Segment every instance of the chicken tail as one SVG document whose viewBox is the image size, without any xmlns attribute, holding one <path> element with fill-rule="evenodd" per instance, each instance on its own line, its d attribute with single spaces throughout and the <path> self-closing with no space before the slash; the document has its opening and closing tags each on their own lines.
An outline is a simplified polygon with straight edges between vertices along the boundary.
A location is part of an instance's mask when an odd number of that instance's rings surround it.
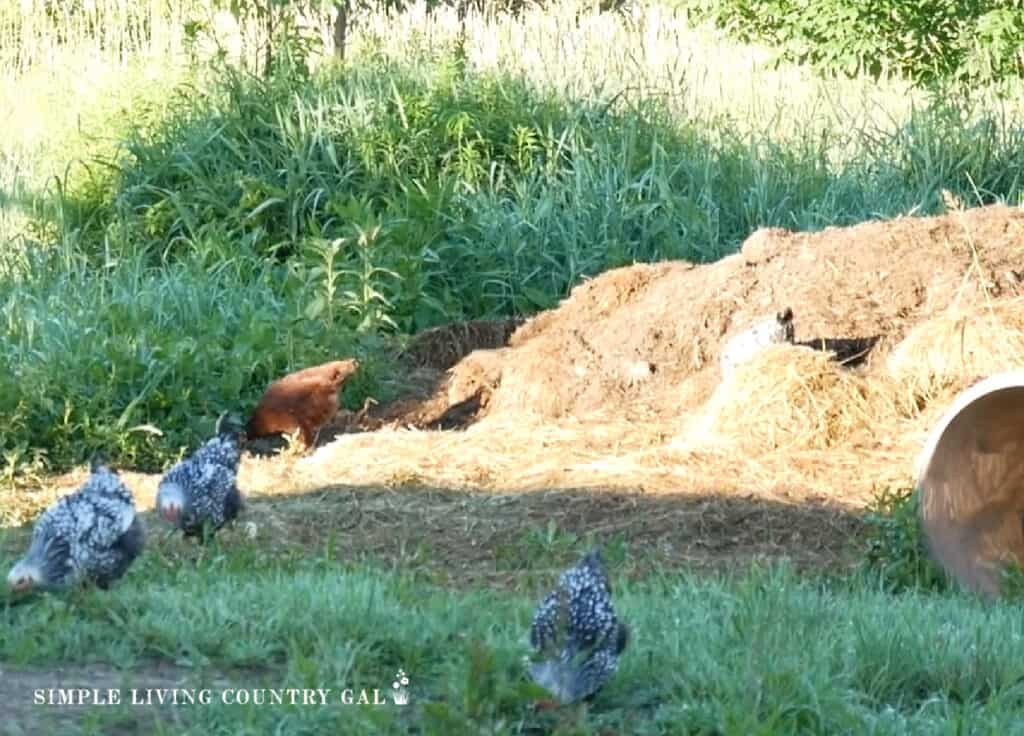
<svg viewBox="0 0 1024 736">
<path fill-rule="evenodd" d="M 234 438 L 240 443 L 244 443 L 246 436 L 246 427 L 227 411 L 220 413 L 215 426 L 215 433 L 219 436 L 226 436 Z"/>
</svg>

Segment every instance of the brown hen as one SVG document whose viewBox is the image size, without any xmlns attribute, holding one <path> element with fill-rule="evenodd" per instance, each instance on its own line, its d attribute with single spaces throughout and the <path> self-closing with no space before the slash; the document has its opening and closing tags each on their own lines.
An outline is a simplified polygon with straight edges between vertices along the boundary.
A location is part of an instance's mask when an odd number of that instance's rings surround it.
<svg viewBox="0 0 1024 736">
<path fill-rule="evenodd" d="M 319 432 L 324 425 L 335 416 L 338 408 L 337 392 L 346 380 L 358 370 L 360 364 L 354 359 L 329 362 L 292 373 L 272 383 L 268 388 L 254 410 L 246 426 L 246 437 L 253 438 L 298 431 L 303 442 L 307 448 L 313 447 Z"/>
</svg>

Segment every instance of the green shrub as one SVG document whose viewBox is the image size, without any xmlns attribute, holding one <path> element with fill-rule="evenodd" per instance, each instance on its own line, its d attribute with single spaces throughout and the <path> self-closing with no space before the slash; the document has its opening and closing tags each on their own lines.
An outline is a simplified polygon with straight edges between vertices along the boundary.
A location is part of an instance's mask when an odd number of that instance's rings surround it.
<svg viewBox="0 0 1024 736">
<path fill-rule="evenodd" d="M 604 122 L 509 79 L 465 77 L 450 57 L 434 64 L 426 76 L 387 66 L 357 67 L 313 81 L 290 78 L 249 79 L 223 68 L 206 93 L 192 88 L 180 90 L 179 112 L 151 130 L 137 130 L 125 141 L 126 157 L 102 183 L 88 178 L 72 183 L 60 231 L 78 233 L 83 244 L 128 253 L 143 251 L 156 262 L 195 254 L 211 264 L 237 258 L 257 263 L 268 256 L 287 263 L 301 281 L 321 267 L 326 248 L 332 247 L 338 293 L 368 295 L 365 281 L 372 273 L 379 314 L 368 322 L 365 307 L 340 310 L 339 322 L 354 329 L 387 326 L 407 332 L 451 319 L 462 307 L 453 280 L 469 292 L 481 293 L 481 280 L 436 256 L 451 236 L 473 220 L 472 199 L 481 192 L 510 193 L 522 178 L 545 177 L 572 165 L 573 154 L 587 149 Z M 509 311 L 510 303 L 484 303 L 467 311 Z M 610 120 L 619 130 L 627 123 Z"/>
<path fill-rule="evenodd" d="M 943 78 L 990 78 L 1024 71 L 1019 41 L 1024 30 L 1024 8 L 1017 2 L 1002 0 L 888 0 L 869 2 L 858 0 L 704 0 L 689 7 L 692 16 L 710 19 L 742 41 L 759 40 L 778 47 L 783 59 L 816 64 L 829 72 L 854 75 L 865 71 L 877 75 L 892 69 L 924 83 Z"/>
<path fill-rule="evenodd" d="M 538 91 L 523 81 L 498 75 L 467 75 L 453 49 L 414 64 L 377 59 L 308 80 L 281 75 L 251 80 L 225 68 L 201 90 L 191 86 L 179 90 L 175 112 L 162 121 L 151 121 L 126 135 L 124 160 L 75 172 L 49 232 L 74 236 L 85 250 L 145 255 L 153 264 L 189 257 L 211 266 L 231 259 L 258 266 L 267 257 L 285 264 L 298 283 L 329 279 L 332 293 L 348 305 L 334 311 L 331 322 L 348 329 L 412 332 L 449 320 L 528 313 L 551 306 L 583 277 L 632 262 L 684 257 L 706 262 L 729 252 L 759 223 L 780 224 L 787 218 L 780 206 L 812 206 L 827 178 L 822 152 L 811 148 L 791 152 L 777 147 L 764 160 L 753 156 L 750 143 L 731 135 L 712 143 L 695 125 L 679 130 L 655 103 L 617 112 Z M 329 305 L 316 303 L 313 318 Z M 322 269 L 330 259 L 333 277 Z"/>
<path fill-rule="evenodd" d="M 885 489 L 872 501 L 866 517 L 867 530 L 863 567 L 870 572 L 878 575 L 884 587 L 892 592 L 911 589 L 944 590 L 949 585 L 945 574 L 931 559 L 926 548 L 918 514 L 918 497 L 913 489 Z"/>
<path fill-rule="evenodd" d="M 1018 135 L 990 120 L 964 127 L 971 113 L 939 101 L 892 135 L 864 135 L 858 160 L 837 163 L 828 137 L 812 136 L 784 145 L 763 135 L 737 134 L 729 120 L 679 123 L 655 100 L 620 109 L 558 97 L 506 76 L 467 73 L 454 49 L 403 62 L 377 58 L 312 78 L 282 74 L 253 80 L 224 68 L 201 86 L 182 87 L 164 119 L 147 118 L 125 137 L 126 157 L 112 166 L 74 169 L 54 222 L 39 232 L 74 238 L 89 252 L 143 253 L 154 265 L 188 256 L 211 266 L 235 258 L 259 270 L 263 258 L 276 259 L 301 284 L 329 280 L 332 294 L 346 302 L 329 315 L 339 328 L 409 333 L 451 320 L 524 314 L 552 306 L 582 278 L 631 262 L 678 258 L 709 262 L 730 252 L 757 227 L 774 225 L 807 229 L 858 222 L 865 217 L 937 208 L 942 187 L 971 200 L 1014 196 L 1023 155 Z M 328 305 L 310 305 L 314 319 Z M 330 249 L 331 278 L 322 267 Z"/>
<path fill-rule="evenodd" d="M 22 282 L 0 281 L 0 318 L 5 326 L 0 336 L 0 412 L 6 420 L 0 448 L 12 465 L 42 454 L 53 468 L 84 460 L 97 448 L 120 463 L 152 469 L 207 438 L 220 411 L 248 412 L 270 381 L 290 369 L 363 350 L 363 342 L 351 331 L 336 330 L 323 320 L 309 320 L 302 313 L 304 304 L 317 295 L 285 297 L 279 283 L 288 276 L 270 263 L 259 274 L 242 274 L 233 261 L 212 268 L 192 259 L 154 269 L 137 257 L 92 267 L 67 268 L 57 254 L 40 254 Z M 362 393 L 374 388 L 375 365 L 370 360 L 356 389 Z M 352 395 L 349 403 L 359 402 L 361 395 Z"/>
</svg>

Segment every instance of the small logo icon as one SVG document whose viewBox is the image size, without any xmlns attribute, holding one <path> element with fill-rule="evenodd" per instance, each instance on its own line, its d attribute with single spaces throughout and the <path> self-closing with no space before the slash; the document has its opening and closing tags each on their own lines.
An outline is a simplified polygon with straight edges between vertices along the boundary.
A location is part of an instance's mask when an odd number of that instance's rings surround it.
<svg viewBox="0 0 1024 736">
<path fill-rule="evenodd" d="M 409 684 L 409 679 L 406 673 L 401 669 L 396 673 L 395 680 L 392 685 L 393 695 L 393 700 L 396 705 L 405 706 L 409 701 L 409 693 L 407 688 Z"/>
</svg>

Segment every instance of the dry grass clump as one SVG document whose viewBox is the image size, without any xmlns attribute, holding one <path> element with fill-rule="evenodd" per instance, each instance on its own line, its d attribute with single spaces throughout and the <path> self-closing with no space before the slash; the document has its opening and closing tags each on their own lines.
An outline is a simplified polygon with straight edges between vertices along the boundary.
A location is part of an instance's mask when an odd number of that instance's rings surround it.
<svg viewBox="0 0 1024 736">
<path fill-rule="evenodd" d="M 671 444 L 672 450 L 697 456 L 707 452 L 729 456 L 732 464 L 743 464 L 732 450 L 741 450 L 751 463 L 756 455 L 786 462 L 828 449 L 828 455 L 859 453 L 872 449 L 904 455 L 919 444 L 937 418 L 958 393 L 985 376 L 1020 367 L 1024 350 L 1024 299 L 1008 298 L 977 305 L 959 304 L 919 324 L 887 354 L 875 356 L 863 370 L 850 370 L 836 363 L 832 354 L 802 347 L 780 346 L 769 348 L 722 381 L 705 405 L 685 421 L 684 430 Z"/>
<path fill-rule="evenodd" d="M 31 489 L 13 486 L 9 486 L 0 491 L 0 528 L 13 527 L 34 521 L 45 509 L 62 495 L 52 488 L 48 488 L 41 490 L 35 488 Z"/>
<path fill-rule="evenodd" d="M 454 405 L 482 393 L 482 400 L 485 405 L 501 381 L 505 353 L 504 349 L 475 349 L 450 370 L 447 387 L 447 399 L 450 405 Z"/>
<path fill-rule="evenodd" d="M 608 487 L 634 486 L 647 475 L 640 457 L 644 452 L 661 445 L 668 434 L 659 431 L 660 423 L 645 425 L 623 422 L 569 419 L 544 425 L 498 417 L 485 419 L 463 431 L 428 431 L 387 428 L 372 433 L 344 435 L 297 464 L 292 476 L 303 475 L 339 483 L 380 485 L 394 487 L 414 485 L 513 492 L 570 486 L 577 487 L 593 485 L 593 479 Z M 353 464 L 350 458 L 359 456 L 359 463 Z"/>
<path fill-rule="evenodd" d="M 893 349 L 886 362 L 887 373 L 909 394 L 917 397 L 917 404 L 931 404 L 981 377 L 1020 367 L 1024 358 L 1024 300 L 1017 298 L 991 300 L 983 306 L 975 304 L 959 304 L 919 324 Z"/>
<path fill-rule="evenodd" d="M 856 437 L 871 436 L 878 419 L 878 410 L 875 404 L 876 394 L 863 376 L 842 368 L 834 360 L 832 354 L 801 347 L 784 345 L 767 348 L 723 380 L 707 403 L 688 424 L 682 444 L 691 447 L 723 444 L 754 451 L 825 449 L 848 443 Z"/>
</svg>

